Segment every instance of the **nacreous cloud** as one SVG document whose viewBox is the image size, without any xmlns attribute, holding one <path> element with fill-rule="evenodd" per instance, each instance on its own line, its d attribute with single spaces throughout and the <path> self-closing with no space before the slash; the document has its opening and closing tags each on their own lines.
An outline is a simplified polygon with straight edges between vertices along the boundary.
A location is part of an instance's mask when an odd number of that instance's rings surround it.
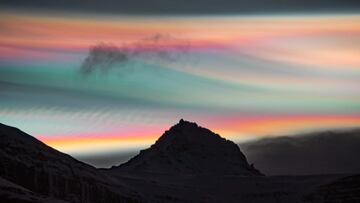
<svg viewBox="0 0 360 203">
<path fill-rule="evenodd" d="M 105 72 L 115 67 L 124 67 L 125 64 L 131 61 L 139 60 L 150 63 L 169 63 L 174 62 L 187 52 L 190 46 L 188 42 L 168 35 L 161 34 L 157 34 L 142 39 L 133 43 L 123 45 L 119 47 L 109 43 L 99 43 L 91 47 L 90 47 L 88 56 L 84 60 L 81 67 L 81 72 L 85 74 L 89 74 L 96 70 L 100 70 Z"/>
</svg>

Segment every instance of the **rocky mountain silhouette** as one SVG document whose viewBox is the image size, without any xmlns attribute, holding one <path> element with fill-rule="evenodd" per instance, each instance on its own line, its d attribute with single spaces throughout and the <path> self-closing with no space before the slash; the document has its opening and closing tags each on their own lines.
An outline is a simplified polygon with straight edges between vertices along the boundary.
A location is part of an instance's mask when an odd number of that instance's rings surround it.
<svg viewBox="0 0 360 203">
<path fill-rule="evenodd" d="M 320 203 L 327 202 L 358 202 L 360 195 L 359 191 L 360 185 L 359 175 L 353 174 L 293 176 L 264 176 L 248 162 L 245 156 L 235 144 L 206 129 L 188 121 L 180 120 L 180 122 L 169 129 L 149 148 L 142 151 L 136 156 L 124 164 L 108 169 L 98 169 L 77 160 L 48 146 L 31 136 L 15 128 L 0 124 L 0 202 L 13 203 L 107 203 L 140 202 L 202 202 L 213 203 L 220 202 L 235 203 L 239 202 L 250 203 L 258 202 L 262 203 L 289 202 L 299 203 L 304 202 Z"/>
<path fill-rule="evenodd" d="M 182 118 L 178 123 L 165 132 L 150 148 L 143 150 L 136 156 L 118 167 L 114 167 L 110 170 L 119 171 L 128 171 L 136 173 L 142 172 L 168 174 L 214 174 L 230 175 L 253 176 L 258 176 L 262 175 L 258 170 L 248 163 L 246 158 L 237 145 L 231 141 L 225 139 L 205 128 L 200 127 L 195 123 L 184 121 Z"/>
</svg>

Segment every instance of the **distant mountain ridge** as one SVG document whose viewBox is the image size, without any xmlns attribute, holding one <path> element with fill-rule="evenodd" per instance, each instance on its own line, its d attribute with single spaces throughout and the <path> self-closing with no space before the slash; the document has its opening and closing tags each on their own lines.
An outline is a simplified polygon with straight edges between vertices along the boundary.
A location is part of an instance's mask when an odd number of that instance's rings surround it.
<svg viewBox="0 0 360 203">
<path fill-rule="evenodd" d="M 237 145 L 231 141 L 221 137 L 209 130 L 201 127 L 194 123 L 181 119 L 178 123 L 165 132 L 150 148 L 143 150 L 138 155 L 122 165 L 109 169 L 115 171 L 123 171 L 157 173 L 171 174 L 206 174 L 229 175 L 254 176 L 264 175 L 248 163 L 246 158 Z"/>
<path fill-rule="evenodd" d="M 356 155 L 360 153 L 360 128 L 351 128 L 353 129 L 319 131 L 305 134 L 264 138 L 256 141 L 240 144 L 241 148 L 249 160 L 257 165 L 266 175 L 298 175 L 321 174 L 348 174 L 360 172 L 360 163 Z"/>
</svg>

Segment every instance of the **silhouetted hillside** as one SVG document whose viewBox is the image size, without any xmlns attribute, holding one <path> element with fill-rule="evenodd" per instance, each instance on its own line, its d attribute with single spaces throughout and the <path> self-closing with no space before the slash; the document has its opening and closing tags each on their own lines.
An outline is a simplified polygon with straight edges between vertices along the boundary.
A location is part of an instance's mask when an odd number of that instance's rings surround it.
<svg viewBox="0 0 360 203">
<path fill-rule="evenodd" d="M 66 154 L 64 154 L 44 144 L 33 137 L 15 128 L 0 124 L 0 177 L 19 185 L 38 194 L 54 197 L 72 202 L 118 202 L 121 200 L 132 201 L 132 193 L 127 189 L 122 187 L 118 181 L 114 181 L 112 178 L 102 173 L 95 168 L 91 166 L 78 161 Z M 117 192 L 123 190 L 127 195 Z"/>
</svg>

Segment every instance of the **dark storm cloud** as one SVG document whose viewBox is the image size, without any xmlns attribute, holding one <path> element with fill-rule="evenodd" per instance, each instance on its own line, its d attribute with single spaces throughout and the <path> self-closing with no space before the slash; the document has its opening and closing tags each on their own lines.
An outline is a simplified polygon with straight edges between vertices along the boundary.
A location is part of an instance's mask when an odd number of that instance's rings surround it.
<svg viewBox="0 0 360 203">
<path fill-rule="evenodd" d="M 96 12 L 120 14 L 204 14 L 237 13 L 250 13 L 254 12 L 258 13 L 271 12 L 289 12 L 294 11 L 298 12 L 315 11 L 358 11 L 360 6 L 360 1 L 356 0 L 307 0 L 303 1 L 295 0 L 180 0 L 176 1 L 162 0 L 124 0 L 120 1 L 116 0 L 91 0 L 87 1 L 79 0 L 63 0 L 59 1 L 39 0 L 35 0 L 31 1 L 27 0 L 3 0 L 0 4 L 1 6 L 13 8 L 34 9 L 53 10 L 77 12 Z"/>
<path fill-rule="evenodd" d="M 82 64 L 81 69 L 82 73 L 88 74 L 96 70 L 100 70 L 105 72 L 114 67 L 119 68 L 123 68 L 128 62 L 137 60 L 141 60 L 147 62 L 165 63 L 169 62 L 173 62 L 177 60 L 181 55 L 186 53 L 189 48 L 189 44 L 185 41 L 166 34 L 157 34 L 147 37 L 133 43 L 123 45 L 119 47 L 109 43 L 100 43 L 90 47 L 88 56 L 84 60 Z"/>
<path fill-rule="evenodd" d="M 268 175 L 284 175 L 288 174 L 292 175 L 309 174 L 360 173 L 360 164 L 358 156 L 360 153 L 360 129 L 355 130 L 341 131 L 331 131 L 292 137 L 264 138 L 265 139 L 250 143 L 240 144 L 241 149 L 247 157 L 250 163 L 254 163 L 257 168 Z"/>
</svg>

